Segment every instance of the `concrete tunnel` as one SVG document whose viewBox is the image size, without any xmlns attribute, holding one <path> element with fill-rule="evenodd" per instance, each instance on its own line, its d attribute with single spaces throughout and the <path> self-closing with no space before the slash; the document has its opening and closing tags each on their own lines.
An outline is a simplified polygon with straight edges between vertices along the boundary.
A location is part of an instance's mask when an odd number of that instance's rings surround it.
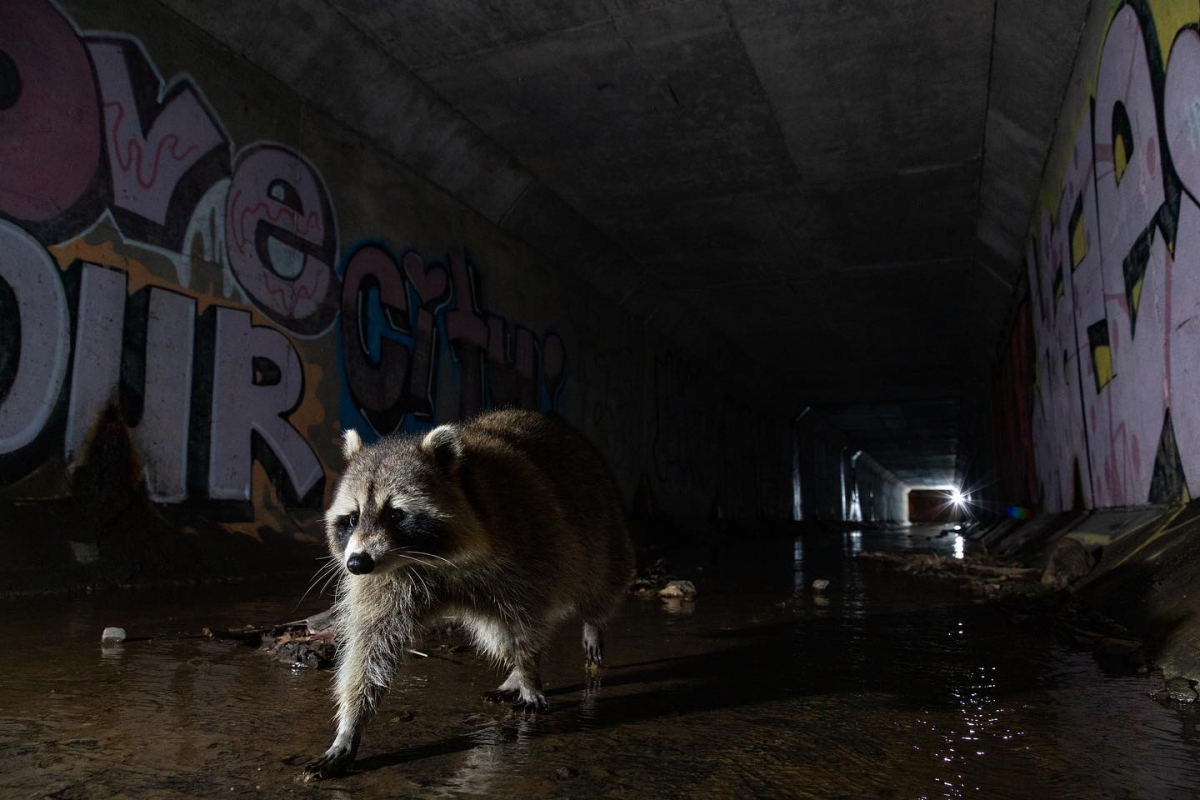
<svg viewBox="0 0 1200 800">
<path fill-rule="evenodd" d="M 614 615 L 583 629 L 589 664 L 607 646 L 582 677 L 575 634 L 532 634 L 582 607 L 547 597 L 614 565 L 582 505 L 545 503 L 546 531 L 576 530 L 591 567 L 561 568 L 570 546 L 544 532 L 545 581 L 521 578 L 542 605 L 472 625 L 473 599 L 431 605 L 392 649 L 409 651 L 398 671 L 369 679 L 374 722 L 355 733 L 348 774 L 318 774 L 364 796 L 522 793 L 530 796 L 1193 797 L 1200 778 L 1200 620 L 1200 324 L 1200 136 L 1200 10 L 1183 0 L 968 0 L 489 2 L 0 0 L 0 628 L 17 647 L 0 678 L 0 786 L 6 795 L 195 797 L 240 792 L 287 797 L 316 790 L 292 780 L 328 742 L 328 668 L 350 662 L 350 611 L 318 614 L 355 593 L 343 560 L 367 528 L 339 532 L 347 430 L 368 448 L 420 442 L 502 408 L 547 412 L 583 435 L 603 461 L 633 540 L 635 575 Z M 466 571 L 443 558 L 371 578 L 448 593 Z M 491 657 L 527 678 L 516 705 L 479 704 Z M 535 493 L 513 472 L 495 509 Z M 566 492 L 582 471 L 548 469 Z M 519 582 L 498 560 L 485 580 Z M 501 525 L 474 504 L 481 530 Z"/>
</svg>

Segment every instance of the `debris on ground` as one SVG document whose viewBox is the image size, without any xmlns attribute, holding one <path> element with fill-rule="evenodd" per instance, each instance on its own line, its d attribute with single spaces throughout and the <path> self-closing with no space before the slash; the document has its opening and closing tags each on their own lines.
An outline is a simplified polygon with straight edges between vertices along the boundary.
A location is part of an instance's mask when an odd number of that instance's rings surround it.
<svg viewBox="0 0 1200 800">
<path fill-rule="evenodd" d="M 333 666 L 337 643 L 335 610 L 331 609 L 304 619 L 266 628 L 229 631 L 233 636 L 219 636 L 215 631 L 210 634 L 222 638 L 236 638 L 253 630 L 261 641 L 261 649 L 293 668 L 327 668 Z M 462 641 L 460 625 L 457 618 L 446 616 L 429 626 L 420 645 L 424 649 L 408 648 L 407 654 L 420 658 L 435 658 L 457 664 L 462 662 L 438 653 L 463 653 L 472 650 L 471 646 Z"/>
<path fill-rule="evenodd" d="M 101 642 L 105 645 L 122 643 L 126 640 L 127 634 L 125 628 L 115 627 L 106 627 L 102 633 Z"/>
<path fill-rule="evenodd" d="M 295 668 L 326 668 L 332 665 L 335 646 L 335 631 L 331 628 L 315 630 L 307 625 L 307 620 L 302 625 L 287 628 L 281 635 L 266 634 L 262 636 L 262 649 L 272 654 L 278 660 Z"/>
<path fill-rule="evenodd" d="M 1030 596 L 1041 594 L 1044 590 L 1041 580 L 1042 572 L 1036 568 L 1016 566 L 997 562 L 985 556 L 976 556 L 961 558 L 944 557 L 935 553 L 905 553 L 866 551 L 855 556 L 864 559 L 881 561 L 893 564 L 910 573 L 956 581 L 977 596 L 989 599 L 1015 595 Z"/>
<path fill-rule="evenodd" d="M 1125 672 L 1146 673 L 1151 667 L 1145 646 L 1122 625 L 1093 610 L 1082 608 L 1065 589 L 1081 576 L 1080 569 L 1084 564 L 1071 547 L 1063 547 L 1057 562 L 1052 558 L 1045 570 L 1000 562 L 986 555 L 952 558 L 930 553 L 863 552 L 856 557 L 890 563 L 911 574 L 954 582 L 981 601 L 998 603 L 1007 608 L 1014 624 L 1022 624 L 1036 617 L 1050 624 L 1058 637 L 1072 646 L 1092 652 L 1096 659 L 1110 668 Z"/>
<path fill-rule="evenodd" d="M 658 596 L 662 598 L 693 598 L 697 593 L 695 586 L 691 581 L 683 580 L 670 580 L 667 585 L 658 591 Z"/>
<path fill-rule="evenodd" d="M 826 579 L 817 579 L 812 582 L 811 587 L 814 592 L 819 593 L 823 592 L 829 588 L 830 581 Z"/>
<path fill-rule="evenodd" d="M 651 565 L 636 573 L 630 585 L 630 591 L 635 594 L 646 593 L 642 596 L 649 596 L 659 589 L 664 588 L 671 578 L 667 562 L 664 558 L 659 558 Z"/>
<path fill-rule="evenodd" d="M 1164 686 L 1151 695 L 1156 701 L 1168 705 L 1189 705 L 1195 703 L 1200 697 L 1197 693 L 1194 682 L 1182 677 L 1175 677 L 1165 682 Z"/>
<path fill-rule="evenodd" d="M 666 560 L 661 558 L 651 565 L 635 574 L 630 586 L 630 593 L 636 596 L 645 598 L 658 597 L 666 601 L 690 601 L 696 596 L 697 590 L 693 582 L 671 574 Z"/>
</svg>

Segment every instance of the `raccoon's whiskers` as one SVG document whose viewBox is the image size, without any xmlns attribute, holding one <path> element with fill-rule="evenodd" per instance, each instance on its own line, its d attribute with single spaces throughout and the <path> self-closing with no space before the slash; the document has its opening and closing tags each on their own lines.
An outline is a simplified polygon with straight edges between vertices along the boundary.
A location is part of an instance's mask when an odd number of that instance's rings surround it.
<svg viewBox="0 0 1200 800">
<path fill-rule="evenodd" d="M 457 565 L 446 558 L 429 553 L 405 549 L 405 550 L 398 552 L 410 553 L 413 555 L 427 556 L 428 557 L 437 559 L 444 562 L 457 569 Z"/>
<path fill-rule="evenodd" d="M 406 555 L 406 551 L 398 548 L 394 548 L 385 552 L 385 554 L 395 555 L 423 566 L 431 566 L 431 565 L 419 559 Z M 409 574 L 413 576 L 421 585 L 427 596 L 431 596 L 431 588 L 426 578 L 418 571 L 411 571 Z"/>
<path fill-rule="evenodd" d="M 295 611 L 322 578 L 326 578 L 325 583 L 319 593 L 323 593 L 325 588 L 329 582 L 327 575 L 336 576 L 336 570 L 340 565 L 340 560 L 336 560 L 331 556 L 326 559 L 328 563 L 321 566 L 317 571 L 312 581 L 292 611 Z"/>
</svg>

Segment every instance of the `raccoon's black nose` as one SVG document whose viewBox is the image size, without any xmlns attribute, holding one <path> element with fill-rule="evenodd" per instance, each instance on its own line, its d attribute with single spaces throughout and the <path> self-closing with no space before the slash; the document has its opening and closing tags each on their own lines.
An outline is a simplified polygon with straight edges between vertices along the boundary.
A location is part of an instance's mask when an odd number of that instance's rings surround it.
<svg viewBox="0 0 1200 800">
<path fill-rule="evenodd" d="M 370 573 L 374 568 L 375 564 L 371 556 L 367 552 L 352 554 L 347 561 L 347 567 L 350 572 L 354 574 L 363 574 Z"/>
</svg>

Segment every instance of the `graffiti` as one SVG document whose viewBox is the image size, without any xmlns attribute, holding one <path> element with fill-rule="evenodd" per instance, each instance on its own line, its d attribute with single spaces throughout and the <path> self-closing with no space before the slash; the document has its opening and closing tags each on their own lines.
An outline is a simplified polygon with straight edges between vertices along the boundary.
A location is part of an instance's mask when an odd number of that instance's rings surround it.
<svg viewBox="0 0 1200 800">
<path fill-rule="evenodd" d="M 372 241 L 353 248 L 343 270 L 339 359 L 343 369 L 347 398 L 343 405 L 343 424 L 380 435 L 433 423 L 438 413 L 437 389 L 443 353 L 448 353 L 454 369 L 451 383 L 457 388 L 458 404 L 448 414 L 463 419 L 485 408 L 508 406 L 558 408 L 565 368 L 565 350 L 560 335 L 550 330 L 540 341 L 530 330 L 481 309 L 477 270 L 464 251 L 453 252 L 443 261 L 427 261 L 413 250 L 398 256 L 382 243 Z"/>
<path fill-rule="evenodd" d="M 54 263 L 37 241 L 20 229 L 0 222 L 0 453 L 12 453 L 30 445 L 39 435 L 53 408 L 65 376 L 70 333 L 66 298 Z"/>
<path fill-rule="evenodd" d="M 104 162 L 100 106 L 88 51 L 70 24 L 49 5 L 15 0 L 1 0 L 0 17 L 6 21 L 0 28 L 0 97 L 0 216 L 17 222 L 43 240 L 58 240 L 79 231 L 79 220 L 93 219 L 103 205 L 97 180 Z"/>
<path fill-rule="evenodd" d="M 160 502 L 180 502 L 188 496 L 216 499 L 249 500 L 251 456 L 260 461 L 294 505 L 318 505 L 324 470 L 302 436 L 286 420 L 304 391 L 299 358 L 286 336 L 271 328 L 250 326 L 250 312 L 215 306 L 206 311 L 208 335 L 197 318 L 195 298 L 154 285 L 130 294 L 128 272 L 80 260 L 60 273 L 40 243 L 9 223 L 0 223 L 0 280 L 7 290 L 6 318 L 17 322 L 5 328 L 4 348 L 9 360 L 1 365 L 0 462 L 10 480 L 19 477 L 32 460 L 16 458 L 35 440 L 61 436 L 63 460 L 71 468 L 83 461 L 97 421 L 110 409 L 117 410 L 139 452 L 148 498 Z M 189 477 L 201 476 L 189 492 Z"/>
<path fill-rule="evenodd" d="M 111 197 L 109 208 L 122 231 L 131 238 L 175 250 L 182 249 L 182 237 L 190 215 L 203 191 L 230 172 L 230 142 L 190 79 L 180 79 L 167 88 L 136 39 L 114 38 L 88 40 L 89 50 L 103 104 L 103 130 L 108 161 Z"/>
<path fill-rule="evenodd" d="M 295 409 L 304 393 L 304 378 L 299 358 L 287 338 L 273 327 L 252 325 L 250 312 L 218 307 L 210 310 L 212 381 L 210 395 L 212 399 L 207 440 L 211 449 L 208 460 L 208 496 L 219 499 L 247 499 L 244 488 L 249 486 L 251 453 L 244 444 L 252 440 L 254 458 L 263 463 L 279 462 L 298 501 L 323 477 L 322 467 L 297 431 L 286 420 L 286 415 Z"/>
<path fill-rule="evenodd" d="M 502 405 L 557 407 L 564 388 L 567 350 L 553 330 L 539 337 L 483 306 L 479 271 L 463 250 L 429 263 L 413 250 L 397 256 L 381 244 L 362 244 L 340 259 L 339 228 L 331 193 L 315 164 L 285 144 L 259 140 L 237 146 L 196 82 L 186 73 L 164 79 L 140 41 L 126 34 L 81 31 L 50 2 L 0 0 L 0 162 L 0 486 L 14 486 L 51 464 L 65 474 L 47 483 L 61 493 L 105 426 L 119 422 L 134 447 L 146 496 L 157 502 L 210 501 L 320 508 L 328 484 L 320 453 L 337 453 L 334 404 L 343 401 L 343 419 L 381 434 Z M 457 388 L 457 404 L 439 404 L 439 387 Z M 333 385 L 334 358 L 342 384 Z"/>
<path fill-rule="evenodd" d="M 1146 2 L 1120 4 L 1107 27 L 1092 91 L 1064 166 L 1056 206 L 1042 212 L 1027 255 L 1036 361 L 1031 429 L 1041 501 L 1048 510 L 1175 501 L 1200 492 L 1200 367 L 1196 355 L 1200 341 L 1200 62 L 1200 35 L 1194 26 L 1179 28 L 1165 60 L 1155 18 Z"/>
<path fill-rule="evenodd" d="M 301 156 L 281 146 L 260 143 L 241 150 L 228 192 L 226 215 L 226 243 L 230 269 L 258 307 L 272 319 L 298 335 L 318 335 L 329 327 L 337 310 L 337 283 L 333 268 L 337 251 L 336 221 L 324 185 L 314 168 Z"/>
<path fill-rule="evenodd" d="M 0 0 L 0 16 L 23 23 L 6 25 L 0 35 L 6 103 L 0 113 L 0 218 L 12 220 L 48 243 L 64 241 L 92 227 L 102 213 L 112 219 L 124 238 L 181 254 L 188 231 L 209 221 L 212 189 L 224 191 L 221 238 L 222 250 L 207 252 L 216 265 L 227 268 L 250 301 L 268 317 L 298 336 L 316 336 L 329 328 L 338 309 L 334 271 L 337 249 L 336 222 L 327 188 L 314 168 L 299 154 L 283 146 L 260 142 L 243 147 L 236 156 L 219 120 L 192 79 L 183 74 L 165 83 L 138 40 L 126 36 L 77 34 L 63 16 L 49 4 Z"/>
</svg>

